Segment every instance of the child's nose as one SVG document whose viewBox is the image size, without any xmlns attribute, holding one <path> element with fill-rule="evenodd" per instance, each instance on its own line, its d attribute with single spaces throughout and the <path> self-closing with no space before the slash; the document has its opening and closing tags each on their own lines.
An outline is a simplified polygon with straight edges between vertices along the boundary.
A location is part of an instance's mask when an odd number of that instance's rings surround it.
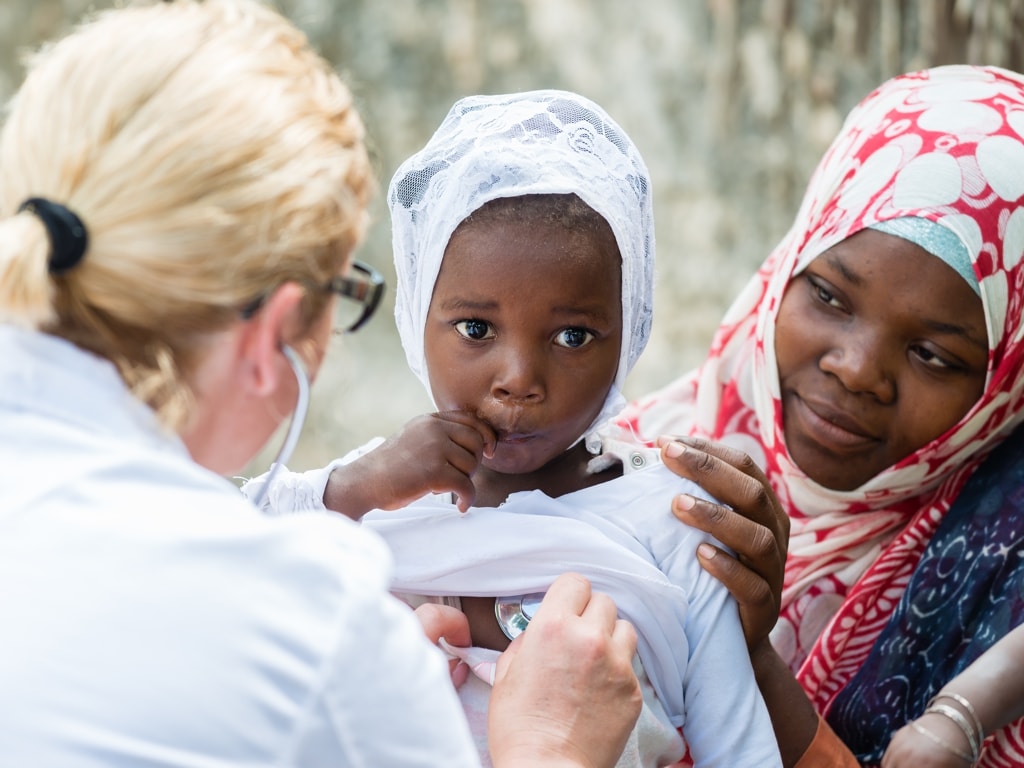
<svg viewBox="0 0 1024 768">
<path fill-rule="evenodd" d="M 879 330 L 864 326 L 841 333 L 819 360 L 819 367 L 822 371 L 834 375 L 848 391 L 873 395 L 882 405 L 894 402 L 897 394 L 895 353 L 889 349 Z"/>
<path fill-rule="evenodd" d="M 544 394 L 542 364 L 539 353 L 531 350 L 515 349 L 506 351 L 495 374 L 492 385 L 492 394 L 498 400 L 532 401 L 543 399 Z"/>
</svg>

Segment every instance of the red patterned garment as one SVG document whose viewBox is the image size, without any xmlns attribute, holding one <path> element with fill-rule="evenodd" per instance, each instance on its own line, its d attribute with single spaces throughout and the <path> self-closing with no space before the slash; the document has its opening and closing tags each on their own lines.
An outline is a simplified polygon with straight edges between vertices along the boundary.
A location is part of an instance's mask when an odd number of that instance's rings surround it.
<svg viewBox="0 0 1024 768">
<path fill-rule="evenodd" d="M 957 65 L 909 74 L 887 81 L 852 111 L 815 171 L 792 228 L 729 309 L 701 368 L 627 407 L 614 426 L 649 443 L 661 434 L 691 434 L 718 440 L 744 450 L 763 467 L 793 521 L 781 616 L 771 638 L 821 712 L 864 661 L 874 640 L 896 606 L 923 551 L 963 484 L 985 455 L 1024 419 L 1024 327 L 1024 76 L 1000 69 Z M 989 336 L 989 360 L 984 395 L 954 427 L 855 490 L 835 492 L 812 481 L 792 462 L 785 444 L 774 343 L 778 307 L 788 282 L 824 251 L 871 224 L 907 216 L 926 218 L 952 231 L 967 248 L 978 280 Z"/>
</svg>

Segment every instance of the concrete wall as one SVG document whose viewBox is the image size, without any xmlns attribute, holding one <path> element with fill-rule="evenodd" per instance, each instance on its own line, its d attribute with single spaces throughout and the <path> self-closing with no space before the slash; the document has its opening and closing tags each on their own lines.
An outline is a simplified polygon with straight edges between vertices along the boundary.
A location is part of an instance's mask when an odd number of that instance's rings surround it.
<svg viewBox="0 0 1024 768">
<path fill-rule="evenodd" d="M 552 87 L 577 91 L 602 104 L 633 138 L 648 162 L 654 182 L 659 264 L 653 339 L 631 378 L 627 394 L 637 395 L 664 383 L 698 363 L 729 300 L 788 227 L 813 166 L 838 129 L 844 114 L 876 85 L 894 74 L 938 63 L 963 62 L 996 64 L 1021 70 L 1024 0 L 639 0 L 631 4 L 617 0 L 282 0 L 278 7 L 303 28 L 350 82 L 370 131 L 382 189 L 400 161 L 423 145 L 455 99 L 466 94 Z M 292 467 L 305 469 L 376 435 L 392 432 L 409 416 L 430 408 L 424 392 L 408 371 L 390 316 L 391 295 L 380 317 L 365 331 L 343 340 L 314 389 L 314 410 Z M 112 6 L 111 0 L 0 0 L 0 97 L 7 98 L 20 80 L 18 51 L 58 33 L 90 8 Z M 386 212 L 378 199 L 375 226 L 361 256 L 393 278 Z"/>
</svg>

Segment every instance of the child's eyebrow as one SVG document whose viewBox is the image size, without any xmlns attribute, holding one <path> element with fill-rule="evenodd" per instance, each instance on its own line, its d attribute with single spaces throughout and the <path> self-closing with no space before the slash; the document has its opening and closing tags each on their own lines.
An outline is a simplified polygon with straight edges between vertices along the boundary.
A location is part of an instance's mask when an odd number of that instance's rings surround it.
<svg viewBox="0 0 1024 768">
<path fill-rule="evenodd" d="M 591 319 L 599 321 L 609 321 L 612 315 L 604 306 L 593 306 L 589 307 L 577 306 L 565 306 L 551 307 L 552 314 L 559 315 L 564 315 L 570 317 L 577 317 L 584 316 Z"/>
<path fill-rule="evenodd" d="M 464 311 L 473 310 L 477 311 L 492 310 L 498 308 L 498 302 L 491 300 L 475 300 L 459 297 L 453 297 L 440 303 L 439 308 L 448 311 Z"/>
<path fill-rule="evenodd" d="M 475 300 L 462 297 L 454 297 L 440 302 L 438 308 L 447 312 L 493 311 L 500 307 L 500 302 L 492 300 Z M 550 307 L 551 314 L 567 316 L 571 318 L 583 316 L 601 321 L 608 321 L 613 314 L 602 306 L 585 307 L 568 305 Z"/>
</svg>

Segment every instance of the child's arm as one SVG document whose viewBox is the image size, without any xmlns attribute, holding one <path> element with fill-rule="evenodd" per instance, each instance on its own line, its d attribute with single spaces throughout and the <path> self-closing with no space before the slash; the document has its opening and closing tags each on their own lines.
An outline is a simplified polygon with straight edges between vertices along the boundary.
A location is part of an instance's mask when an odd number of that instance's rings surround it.
<svg viewBox="0 0 1024 768">
<path fill-rule="evenodd" d="M 1024 624 L 1006 635 L 945 686 L 931 702 L 928 709 L 936 708 L 896 732 L 883 758 L 882 768 L 918 767 L 922 765 L 961 768 L 968 762 L 963 756 L 973 756 L 970 739 L 964 729 L 969 728 L 979 746 L 984 736 L 1024 716 L 1024 676 L 1020 672 L 1024 662 Z M 948 709 L 955 710 L 959 715 L 948 713 Z M 978 723 L 984 732 L 978 734 Z"/>
<path fill-rule="evenodd" d="M 758 687 L 735 601 L 723 584 L 696 563 L 692 556 L 695 542 L 707 538 L 691 530 L 677 544 L 667 557 L 659 557 L 659 566 L 672 582 L 686 586 L 688 607 L 685 630 L 688 642 L 684 692 L 686 722 L 681 726 L 696 768 L 722 768 L 738 766 L 757 766 L 761 768 L 783 765 L 769 713 Z M 807 702 L 807 696 L 800 689 L 799 698 Z"/>
<path fill-rule="evenodd" d="M 464 512 L 474 502 L 475 492 L 472 477 L 483 457 L 493 455 L 496 437 L 492 428 L 468 412 L 459 411 L 423 415 L 413 419 L 379 446 L 352 462 L 335 468 L 329 477 L 323 499 L 326 507 L 356 520 L 372 509 L 398 509 L 429 493 L 454 492 L 458 497 L 458 508 Z"/>
<path fill-rule="evenodd" d="M 664 464 L 677 475 L 692 480 L 721 502 L 717 505 L 685 495 L 674 498 L 671 509 L 679 520 L 708 533 L 733 550 L 735 555 L 708 544 L 702 544 L 696 553 L 702 567 L 728 588 L 737 603 L 757 682 L 772 718 L 784 765 L 805 768 L 822 765 L 837 766 L 820 746 L 836 739 L 822 723 L 796 678 L 772 647 L 768 634 L 778 619 L 790 522 L 763 471 L 746 454 L 724 445 L 701 439 L 663 437 L 658 439 Z"/>
</svg>

